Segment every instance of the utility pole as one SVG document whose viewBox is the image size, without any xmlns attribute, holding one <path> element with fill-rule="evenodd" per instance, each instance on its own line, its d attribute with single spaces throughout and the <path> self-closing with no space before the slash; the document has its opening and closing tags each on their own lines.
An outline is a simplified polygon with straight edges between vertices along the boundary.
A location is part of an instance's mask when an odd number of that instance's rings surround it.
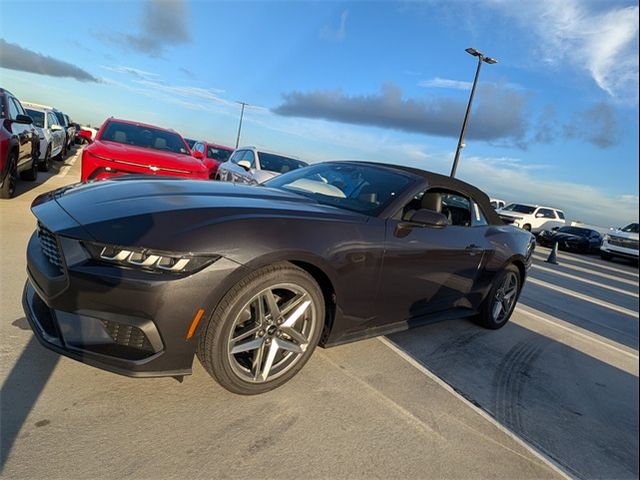
<svg viewBox="0 0 640 480">
<path fill-rule="evenodd" d="M 497 60 L 491 57 L 487 57 L 475 49 L 471 48 L 467 48 L 465 51 L 471 55 L 478 57 L 478 63 L 471 91 L 461 130 L 460 135 L 450 176 L 455 177 L 456 172 L 459 159 L 462 148 L 464 148 L 464 137 L 468 121 L 480 71 L 483 61 L 489 64 L 493 64 L 497 63 Z"/>
<path fill-rule="evenodd" d="M 245 102 L 235 102 L 241 105 L 241 111 L 238 129 L 236 143 L 235 148 L 237 149 L 239 145 L 239 142 L 240 138 L 243 119 L 243 117 L 245 106 L 248 106 L 249 104 Z"/>
</svg>

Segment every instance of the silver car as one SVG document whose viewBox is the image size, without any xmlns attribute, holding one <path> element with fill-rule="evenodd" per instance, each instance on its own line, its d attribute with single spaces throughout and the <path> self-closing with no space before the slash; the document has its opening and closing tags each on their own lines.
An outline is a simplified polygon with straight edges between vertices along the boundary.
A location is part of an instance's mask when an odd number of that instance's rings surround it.
<svg viewBox="0 0 640 480">
<path fill-rule="evenodd" d="M 224 181 L 252 184 L 260 184 L 278 175 L 309 165 L 298 159 L 262 150 L 255 147 L 243 147 L 237 149 L 226 162 L 220 163 L 216 179 Z"/>
</svg>

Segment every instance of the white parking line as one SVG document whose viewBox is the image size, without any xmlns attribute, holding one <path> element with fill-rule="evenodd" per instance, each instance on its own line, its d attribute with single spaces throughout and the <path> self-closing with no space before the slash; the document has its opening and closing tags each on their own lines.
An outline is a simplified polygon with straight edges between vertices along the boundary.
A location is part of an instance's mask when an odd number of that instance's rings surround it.
<svg viewBox="0 0 640 480">
<path fill-rule="evenodd" d="M 380 341 L 411 365 L 436 383 L 461 401 L 497 428 L 530 452 L 547 466 L 567 480 L 571 478 L 568 474 L 564 472 L 560 466 L 534 447 L 523 440 L 515 433 L 499 422 L 485 410 L 473 403 L 456 391 L 453 387 L 437 376 L 391 341 L 384 337 L 377 337 Z"/>
<path fill-rule="evenodd" d="M 605 265 L 598 261 L 588 261 L 577 257 L 573 255 L 567 254 L 564 251 L 559 258 L 560 262 L 564 257 L 569 261 L 573 261 L 579 263 L 588 265 L 592 267 L 596 267 L 602 269 L 635 277 L 635 278 L 639 278 L 639 274 L 634 272 L 623 269 L 618 269 L 609 265 Z M 546 255 L 538 250 L 534 252 L 534 256 L 542 260 L 546 260 L 548 255 Z"/>
<path fill-rule="evenodd" d="M 66 176 L 77 160 L 82 150 L 78 150 L 74 155 L 68 162 L 66 165 L 61 168 L 59 174 L 58 172 L 58 177 L 62 178 Z"/>
<path fill-rule="evenodd" d="M 548 268 L 538 264 L 534 264 L 533 267 L 534 269 L 555 274 L 564 277 L 592 285 L 609 290 L 619 293 L 639 298 L 638 293 L 628 291 L 585 278 L 577 276 L 564 272 L 550 268 Z"/>
<path fill-rule="evenodd" d="M 632 280 L 618 277 L 604 273 L 589 269 L 584 268 L 566 263 L 560 262 L 560 267 L 566 267 L 566 268 L 585 273 L 587 273 L 601 277 L 637 287 L 639 282 Z"/>
<path fill-rule="evenodd" d="M 638 320 L 638 311 L 631 310 L 626 308 L 585 295 L 535 278 L 530 277 L 526 280 L 529 282 L 555 291 L 603 307 L 632 317 Z"/>
<path fill-rule="evenodd" d="M 539 321 L 541 321 L 586 340 L 615 351 L 636 361 L 640 358 L 638 352 L 630 348 L 608 339 L 602 336 L 589 331 L 571 323 L 538 311 L 530 307 L 522 305 L 517 305 L 515 312 L 522 313 Z M 512 317 L 512 321 L 518 323 L 517 317 Z"/>
</svg>

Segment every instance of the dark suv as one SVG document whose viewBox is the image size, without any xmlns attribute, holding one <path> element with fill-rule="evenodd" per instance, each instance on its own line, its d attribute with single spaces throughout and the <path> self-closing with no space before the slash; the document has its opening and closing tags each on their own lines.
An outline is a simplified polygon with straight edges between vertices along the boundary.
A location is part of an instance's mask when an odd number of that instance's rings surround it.
<svg viewBox="0 0 640 480">
<path fill-rule="evenodd" d="M 36 179 L 38 170 L 39 146 L 38 134 L 33 127 L 31 117 L 27 115 L 20 102 L 7 90 L 0 87 L 0 198 L 11 198 L 14 194 L 19 173 L 23 179 L 32 181 Z"/>
</svg>

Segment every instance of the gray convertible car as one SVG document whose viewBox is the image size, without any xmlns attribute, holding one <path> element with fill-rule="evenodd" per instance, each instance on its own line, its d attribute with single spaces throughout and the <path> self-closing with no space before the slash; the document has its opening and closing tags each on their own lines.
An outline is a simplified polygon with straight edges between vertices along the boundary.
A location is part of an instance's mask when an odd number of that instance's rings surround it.
<svg viewBox="0 0 640 480">
<path fill-rule="evenodd" d="M 87 364 L 129 376 L 182 376 L 190 374 L 195 355 L 222 386 L 238 394 L 257 394 L 287 383 L 303 366 L 317 346 L 327 347 L 405 329 L 435 320 L 467 317 L 489 329 L 500 328 L 509 320 L 525 280 L 535 242 L 531 233 L 502 223 L 483 192 L 459 180 L 406 167 L 362 162 L 328 162 L 290 171 L 256 187 L 222 182 L 129 176 L 66 187 L 38 197 L 31 208 L 39 223 L 27 246 L 28 275 L 23 298 L 24 309 L 35 334 L 44 346 Z"/>
</svg>

